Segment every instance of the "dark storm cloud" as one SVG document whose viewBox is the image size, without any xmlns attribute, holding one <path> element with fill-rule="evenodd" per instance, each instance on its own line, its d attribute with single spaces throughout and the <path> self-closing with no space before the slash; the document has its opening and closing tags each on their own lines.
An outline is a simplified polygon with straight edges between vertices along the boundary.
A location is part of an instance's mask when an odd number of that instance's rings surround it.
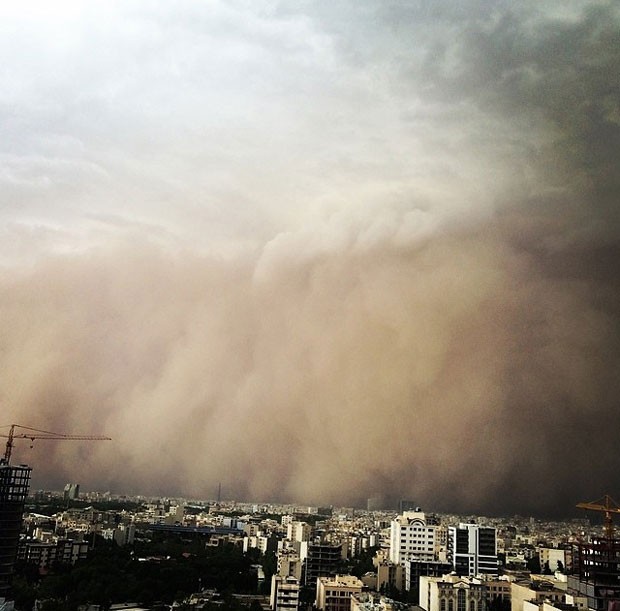
<svg viewBox="0 0 620 611">
<path fill-rule="evenodd" d="M 619 393 L 618 199 L 620 14 L 613 3 L 405 3 L 269 4 L 252 12 L 237 4 L 174 20 L 174 27 L 191 34 L 194 46 L 181 45 L 160 16 L 134 10 L 134 32 L 167 59 L 164 73 L 186 87 L 185 92 L 148 80 L 143 83 L 155 100 L 142 116 L 131 96 L 117 95 L 125 113 L 138 119 L 112 135 L 111 148 L 70 120 L 65 135 L 34 158 L 18 148 L 4 155 L 2 180 L 14 190 L 4 206 L 7 262 L 0 278 L 2 400 L 8 421 L 67 431 L 106 431 L 115 441 L 78 449 L 67 443 L 35 448 L 32 460 L 42 481 L 87 480 L 96 486 L 212 496 L 219 480 L 233 497 L 348 503 L 377 494 L 413 498 L 430 510 L 566 514 L 576 501 L 615 492 L 620 464 L 615 452 Z M 139 69 L 119 81 L 100 65 L 107 91 L 139 90 Z M 120 50 L 141 46 L 109 25 Z M 120 121 L 111 104 L 101 117 L 112 127 Z M 7 207 L 20 197 L 26 205 L 27 219 Z M 79 210 L 87 226 L 72 224 L 70 210 Z M 174 132 L 160 126 L 171 109 Z M 230 65 L 238 68 L 241 80 L 226 76 Z M 208 73 L 194 68 L 208 55 Z M 222 23 L 231 31 L 212 42 Z M 197 111 L 201 100 L 217 117 Z M 99 204 L 119 195 L 127 203 Z M 114 52 L 103 62 L 117 66 Z"/>
</svg>

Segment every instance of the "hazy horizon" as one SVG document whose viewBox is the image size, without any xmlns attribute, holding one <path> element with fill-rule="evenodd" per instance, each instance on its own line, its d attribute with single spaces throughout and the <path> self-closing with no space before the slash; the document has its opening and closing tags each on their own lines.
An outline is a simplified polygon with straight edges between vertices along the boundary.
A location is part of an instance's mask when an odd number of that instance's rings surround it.
<svg viewBox="0 0 620 611">
<path fill-rule="evenodd" d="M 195 497 L 181 494 L 154 494 L 142 493 L 138 491 L 84 490 L 80 487 L 80 497 L 96 495 L 109 495 L 112 501 L 123 499 L 133 500 L 141 499 L 148 503 L 155 500 L 170 501 L 183 501 L 191 507 L 195 503 L 227 505 L 238 506 L 255 505 L 259 507 L 293 507 L 301 513 L 305 510 L 328 507 L 335 511 L 350 509 L 370 513 L 384 513 L 399 514 L 398 501 L 392 505 L 379 509 L 367 509 L 367 499 L 358 499 L 356 503 L 346 505 L 335 503 L 324 505 L 313 503 L 311 498 L 305 501 L 277 501 L 265 499 L 255 499 L 221 498 L 218 502 L 216 489 L 214 496 Z M 575 507 L 567 509 L 566 513 L 530 514 L 522 514 L 517 511 L 511 514 L 506 513 L 484 514 L 472 512 L 455 512 L 448 509 L 441 510 L 431 507 L 416 506 L 415 511 L 419 510 L 428 515 L 453 516 L 466 519 L 494 519 L 508 520 L 512 518 L 532 519 L 551 522 L 567 522 L 587 520 L 593 528 L 599 527 L 603 529 L 603 521 L 602 516 L 595 512 L 589 512 Z M 56 495 L 60 498 L 63 494 L 64 485 L 57 488 L 36 488 L 31 487 L 29 495 L 33 497 L 38 493 L 47 493 Z M 77 498 L 81 502 L 97 502 L 87 498 Z M 309 512 L 308 515 L 320 515 Z M 409 501 L 412 499 L 399 499 Z"/>
</svg>

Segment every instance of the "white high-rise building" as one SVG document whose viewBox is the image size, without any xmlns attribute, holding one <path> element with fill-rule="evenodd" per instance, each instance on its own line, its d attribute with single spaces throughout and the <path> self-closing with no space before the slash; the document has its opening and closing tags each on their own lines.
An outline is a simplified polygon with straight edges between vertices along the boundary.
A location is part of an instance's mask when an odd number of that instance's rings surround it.
<svg viewBox="0 0 620 611">
<path fill-rule="evenodd" d="M 309 541 L 312 533 L 312 527 L 308 524 L 304 522 L 294 521 L 287 525 L 287 538 L 291 541 L 295 541 L 300 542 Z"/>
<path fill-rule="evenodd" d="M 67 483 L 64 488 L 63 495 L 63 500 L 77 500 L 79 497 L 79 492 L 80 486 L 76 483 Z"/>
<path fill-rule="evenodd" d="M 453 569 L 458 575 L 467 576 L 475 576 L 481 574 L 498 574 L 497 542 L 496 529 L 475 524 L 459 524 L 458 527 L 450 527 L 448 535 L 448 551 Z"/>
<path fill-rule="evenodd" d="M 408 511 L 399 516 L 391 522 L 390 539 L 390 561 L 403 567 L 408 560 L 432 561 L 442 559 L 442 552 L 445 541 L 445 530 L 437 524 L 429 524 L 424 513 L 419 511 Z"/>
</svg>

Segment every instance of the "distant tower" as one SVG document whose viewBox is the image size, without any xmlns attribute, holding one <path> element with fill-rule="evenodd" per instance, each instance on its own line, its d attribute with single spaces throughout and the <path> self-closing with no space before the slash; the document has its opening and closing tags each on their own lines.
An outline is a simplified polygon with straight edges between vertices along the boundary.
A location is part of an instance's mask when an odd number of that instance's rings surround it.
<svg viewBox="0 0 620 611">
<path fill-rule="evenodd" d="M 0 460 L 0 598 L 7 598 L 17 553 L 22 523 L 24 505 L 28 492 L 31 472 L 31 468 L 25 465 L 9 465 L 5 460 Z"/>
<path fill-rule="evenodd" d="M 79 498 L 79 484 L 71 483 L 67 483 L 64 488 L 63 497 L 65 501 L 71 500 L 75 500 Z"/>
<path fill-rule="evenodd" d="M 218 506 L 221 502 L 221 481 L 218 485 L 218 491 L 217 500 Z"/>
</svg>

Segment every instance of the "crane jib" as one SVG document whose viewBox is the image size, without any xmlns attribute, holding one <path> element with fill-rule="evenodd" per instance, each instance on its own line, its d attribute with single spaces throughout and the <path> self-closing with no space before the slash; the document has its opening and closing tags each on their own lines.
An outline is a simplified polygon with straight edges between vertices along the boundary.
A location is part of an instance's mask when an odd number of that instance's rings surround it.
<svg viewBox="0 0 620 611">
<path fill-rule="evenodd" d="M 0 433 L 0 437 L 7 437 L 6 447 L 3 462 L 9 464 L 14 444 L 14 439 L 29 439 L 33 442 L 38 439 L 43 440 L 85 440 L 89 441 L 104 440 L 111 440 L 110 437 L 99 435 L 83 435 L 67 434 L 38 429 L 18 424 L 11 424 L 9 430 L 8 434 Z M 17 428 L 30 432 L 18 433 L 14 432 Z"/>
</svg>

